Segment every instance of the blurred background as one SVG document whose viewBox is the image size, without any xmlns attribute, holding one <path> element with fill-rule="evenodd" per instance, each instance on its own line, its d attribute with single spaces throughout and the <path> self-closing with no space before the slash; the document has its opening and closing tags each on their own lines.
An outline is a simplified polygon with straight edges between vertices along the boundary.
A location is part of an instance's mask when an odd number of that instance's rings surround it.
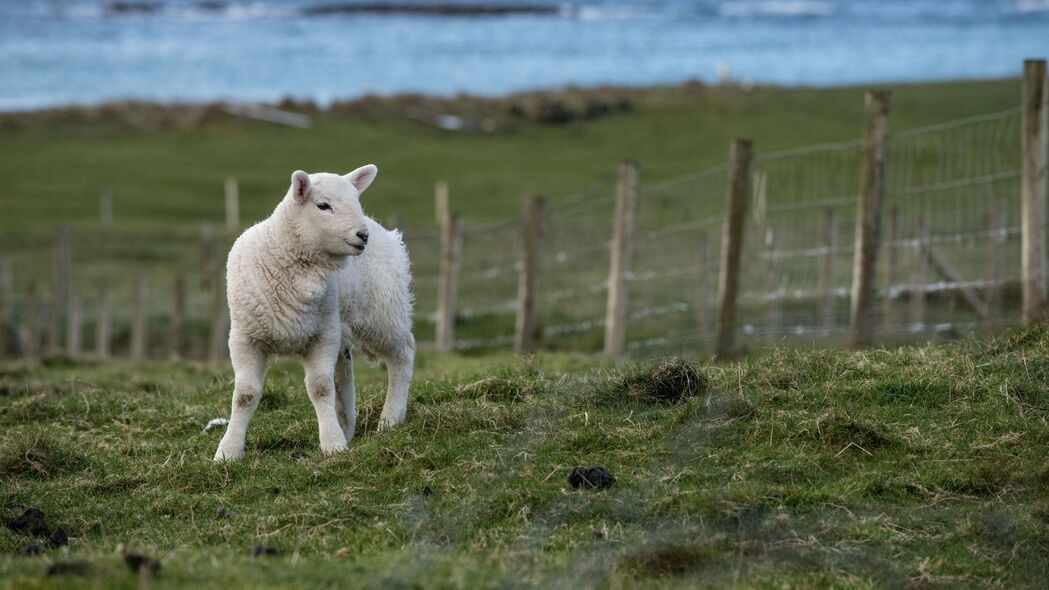
<svg viewBox="0 0 1049 590">
<path fill-rule="evenodd" d="M 379 165 L 379 178 L 362 202 L 369 214 L 404 233 L 414 264 L 418 339 L 428 347 L 461 352 L 537 348 L 645 356 L 712 353 L 730 170 L 729 142 L 738 137 L 753 139 L 753 154 L 745 164 L 745 222 L 741 229 L 739 315 L 730 332 L 746 351 L 774 343 L 834 345 L 849 340 L 856 214 L 863 166 L 879 166 L 881 191 L 871 341 L 902 342 L 999 329 L 1021 321 L 1021 153 L 1023 60 L 1049 54 L 1049 3 L 1045 0 L 598 0 L 579 2 L 480 0 L 281 0 L 259 1 L 164 0 L 0 2 L 0 282 L 4 354 L 222 358 L 225 326 L 221 271 L 228 246 L 240 231 L 273 210 L 294 170 L 346 172 L 368 161 Z M 872 164 L 860 138 L 871 117 L 870 87 L 888 90 L 881 161 Z M 522 280 L 534 276 L 536 309 L 522 324 Z M 617 227 L 616 207 L 627 198 L 634 224 Z M 612 264 L 614 250 L 631 253 L 627 266 Z M 522 240 L 528 227 L 539 227 L 541 240 Z M 543 209 L 528 209 L 534 196 L 544 197 Z"/>
</svg>

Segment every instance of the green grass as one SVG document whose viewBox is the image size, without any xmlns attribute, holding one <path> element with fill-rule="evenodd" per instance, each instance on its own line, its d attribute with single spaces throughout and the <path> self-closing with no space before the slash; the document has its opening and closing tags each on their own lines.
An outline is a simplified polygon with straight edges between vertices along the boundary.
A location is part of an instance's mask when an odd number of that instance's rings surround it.
<svg viewBox="0 0 1049 590">
<path fill-rule="evenodd" d="M 863 88 L 757 88 L 747 92 L 736 87 L 684 87 L 633 93 L 635 109 L 596 120 L 551 126 L 522 121 L 491 135 L 440 131 L 409 119 L 388 114 L 320 115 L 312 129 L 301 130 L 220 117 L 194 129 L 139 129 L 112 121 L 35 123 L 29 126 L 0 126 L 0 204 L 5 211 L 0 230 L 50 230 L 55 222 L 94 223 L 98 218 L 98 186 L 111 184 L 118 228 L 148 230 L 223 221 L 222 182 L 229 174 L 240 178 L 244 222 L 265 217 L 285 191 L 292 170 L 347 171 L 366 161 L 380 165 L 379 179 L 363 200 L 367 210 L 381 220 L 394 213 L 414 224 L 433 220 L 433 183 L 440 178 L 449 181 L 453 206 L 463 212 L 468 222 L 517 214 L 522 191 L 540 192 L 555 198 L 578 190 L 597 177 L 610 173 L 618 159 L 629 157 L 641 162 L 643 182 L 658 180 L 723 162 L 731 136 L 755 137 L 758 152 L 859 137 L 862 126 Z M 1017 107 L 1020 83 L 1008 80 L 894 86 L 893 129 L 901 129 Z"/>
<path fill-rule="evenodd" d="M 553 354 L 523 360 L 506 355 L 462 358 L 425 354 L 420 358 L 407 423 L 391 433 L 375 432 L 382 392 L 380 371 L 362 368 L 360 432 L 347 452 L 327 459 L 318 454 L 315 422 L 295 364 L 281 363 L 272 370 L 243 462 L 218 467 L 209 461 L 221 433 L 200 431 L 206 420 L 227 413 L 231 375 L 187 363 L 4 365 L 0 373 L 0 501 L 5 519 L 32 505 L 69 532 L 71 546 L 29 558 L 15 554 L 29 539 L 0 527 L 0 588 L 125 587 L 177 588 L 280 587 L 470 588 L 477 587 L 669 588 L 674 587 L 1040 587 L 1049 573 L 1049 385 L 1049 330 L 1038 326 L 987 342 L 968 340 L 948 345 L 859 352 L 771 349 L 762 358 L 732 365 L 698 364 L 681 374 L 681 365 L 612 365 L 593 357 Z M 566 481 L 571 466 L 606 465 L 618 482 L 603 493 L 573 490 Z M 158 557 L 163 567 L 156 578 L 143 581 L 125 568 L 117 548 Z M 49 564 L 66 559 L 89 559 L 96 572 L 85 577 L 45 577 Z M 248 547 L 260 543 L 283 550 L 280 556 L 252 559 Z M 689 379 L 680 396 L 665 388 Z M 233 510 L 231 518 L 216 518 L 219 506 Z"/>
</svg>

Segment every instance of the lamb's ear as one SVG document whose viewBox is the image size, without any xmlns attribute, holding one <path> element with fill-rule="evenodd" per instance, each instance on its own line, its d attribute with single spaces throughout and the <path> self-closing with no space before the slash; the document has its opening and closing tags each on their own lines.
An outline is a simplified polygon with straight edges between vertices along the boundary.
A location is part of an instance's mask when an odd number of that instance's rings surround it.
<svg viewBox="0 0 1049 590">
<path fill-rule="evenodd" d="M 309 177 L 307 173 L 301 170 L 297 170 L 292 174 L 291 181 L 291 195 L 295 202 L 301 204 L 307 200 L 311 185 Z"/>
<path fill-rule="evenodd" d="M 376 166 L 372 164 L 368 164 L 357 169 L 346 175 L 346 178 L 356 187 L 359 192 L 363 193 L 376 177 L 378 171 Z"/>
</svg>

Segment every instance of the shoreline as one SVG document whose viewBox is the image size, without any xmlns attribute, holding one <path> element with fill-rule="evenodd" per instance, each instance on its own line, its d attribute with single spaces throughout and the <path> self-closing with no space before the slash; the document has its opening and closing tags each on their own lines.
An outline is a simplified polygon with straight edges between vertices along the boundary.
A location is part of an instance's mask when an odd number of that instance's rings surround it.
<svg viewBox="0 0 1049 590">
<path fill-rule="evenodd" d="M 637 85 L 617 84 L 574 85 L 529 89 L 499 94 L 462 93 L 450 94 L 431 94 L 412 92 L 388 94 L 367 94 L 334 100 L 322 105 L 310 98 L 286 97 L 276 100 L 257 101 L 225 98 L 212 100 L 156 100 L 129 98 L 90 103 L 71 103 L 27 109 L 0 110 L 0 127 L 21 126 L 58 120 L 85 123 L 118 120 L 135 125 L 163 118 L 164 126 L 191 127 L 216 116 L 238 116 L 234 108 L 259 107 L 315 117 L 361 114 L 396 114 L 418 119 L 418 109 L 432 111 L 435 116 L 477 117 L 522 116 L 543 123 L 563 123 L 571 120 L 598 118 L 612 112 L 693 96 L 698 93 L 730 95 L 755 91 L 830 91 L 863 88 L 992 83 L 1020 78 L 1016 76 L 1004 76 L 827 85 L 780 85 L 731 81 L 711 84 L 695 79 L 678 82 Z"/>
</svg>

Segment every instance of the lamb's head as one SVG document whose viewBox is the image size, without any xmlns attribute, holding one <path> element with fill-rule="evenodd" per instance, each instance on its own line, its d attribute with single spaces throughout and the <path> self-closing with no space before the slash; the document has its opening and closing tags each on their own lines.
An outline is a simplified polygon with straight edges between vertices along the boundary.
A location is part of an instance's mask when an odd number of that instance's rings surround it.
<svg viewBox="0 0 1049 590">
<path fill-rule="evenodd" d="M 299 169 L 292 174 L 290 190 L 285 198 L 287 210 L 299 228 L 303 238 L 310 241 L 312 246 L 332 256 L 355 256 L 363 253 L 368 241 L 368 230 L 360 203 L 360 195 L 371 183 L 377 174 L 377 167 L 370 164 L 361 167 L 345 175 L 321 173 L 309 175 Z"/>
</svg>

